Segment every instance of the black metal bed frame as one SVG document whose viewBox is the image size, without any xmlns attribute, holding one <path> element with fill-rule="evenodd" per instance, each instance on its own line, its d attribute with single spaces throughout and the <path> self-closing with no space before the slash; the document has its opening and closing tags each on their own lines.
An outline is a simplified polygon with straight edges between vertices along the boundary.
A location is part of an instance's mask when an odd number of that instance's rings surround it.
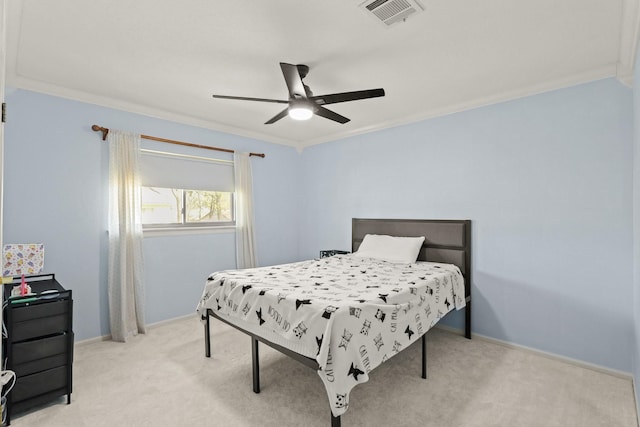
<svg viewBox="0 0 640 427">
<path fill-rule="evenodd" d="M 307 357 L 272 342 L 255 334 L 251 333 L 219 316 L 210 309 L 207 309 L 207 314 L 205 326 L 205 354 L 208 359 L 211 355 L 210 324 L 210 317 L 213 317 L 229 325 L 251 337 L 253 393 L 260 393 L 259 353 L 258 342 L 261 342 L 288 356 L 304 365 L 317 371 L 319 366 L 315 359 Z M 423 380 L 427 378 L 426 331 L 421 338 L 422 357 L 421 359 L 422 375 Z M 331 427 L 341 427 L 341 416 L 336 417 L 331 412 Z"/>
<path fill-rule="evenodd" d="M 471 220 L 417 220 L 395 219 L 361 219 L 353 218 L 352 223 L 352 250 L 356 251 L 365 234 L 389 234 L 399 236 L 414 236 L 425 235 L 425 241 L 417 260 L 449 263 L 457 265 L 460 269 L 465 279 L 465 329 L 464 334 L 467 339 L 471 339 Z M 301 363 L 317 371 L 319 366 L 315 359 L 307 357 L 270 341 L 238 326 L 219 316 L 210 309 L 207 309 L 204 328 L 205 340 L 205 357 L 211 357 L 210 322 L 210 317 L 214 317 L 251 337 L 253 381 L 253 393 L 260 393 L 259 356 L 258 341 L 265 344 Z M 427 379 L 426 331 L 421 338 L 422 357 L 421 355 L 422 378 Z M 341 427 L 341 416 L 335 417 L 331 411 L 331 427 Z"/>
</svg>

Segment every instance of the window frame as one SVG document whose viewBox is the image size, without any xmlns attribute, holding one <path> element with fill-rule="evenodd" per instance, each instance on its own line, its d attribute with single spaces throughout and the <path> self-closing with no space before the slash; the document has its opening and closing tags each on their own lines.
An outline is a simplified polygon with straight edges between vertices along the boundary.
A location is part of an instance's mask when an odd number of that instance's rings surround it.
<svg viewBox="0 0 640 427">
<path fill-rule="evenodd" d="M 177 188 L 170 188 L 169 189 L 181 191 L 181 204 L 180 215 L 183 222 L 161 223 L 153 223 L 145 224 L 142 220 L 141 214 L 141 221 L 143 232 L 150 231 L 156 231 L 203 230 L 236 229 L 236 193 L 232 192 L 212 190 L 193 190 Z M 221 221 L 187 222 L 187 211 L 186 207 L 187 191 L 220 192 L 230 194 L 230 206 L 233 220 L 229 221 Z M 141 209 L 142 207 L 142 188 L 167 188 L 169 187 L 157 187 L 140 185 L 141 195 Z"/>
</svg>

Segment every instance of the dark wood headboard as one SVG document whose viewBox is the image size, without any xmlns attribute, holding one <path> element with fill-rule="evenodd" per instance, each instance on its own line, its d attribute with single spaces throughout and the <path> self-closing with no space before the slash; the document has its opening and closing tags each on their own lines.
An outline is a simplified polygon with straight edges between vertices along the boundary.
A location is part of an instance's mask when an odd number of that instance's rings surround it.
<svg viewBox="0 0 640 427">
<path fill-rule="evenodd" d="M 459 267 L 465 279 L 465 296 L 470 300 L 471 276 L 471 220 L 423 220 L 401 219 L 372 219 L 352 218 L 352 251 L 356 251 L 366 234 L 376 234 L 406 237 L 415 237 L 424 236 L 425 240 L 418 256 L 418 261 L 428 261 L 454 264 Z"/>
</svg>

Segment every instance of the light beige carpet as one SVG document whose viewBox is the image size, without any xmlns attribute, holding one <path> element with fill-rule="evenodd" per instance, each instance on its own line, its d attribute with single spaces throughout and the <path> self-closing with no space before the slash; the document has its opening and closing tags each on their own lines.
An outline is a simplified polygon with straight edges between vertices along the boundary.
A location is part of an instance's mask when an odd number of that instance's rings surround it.
<svg viewBox="0 0 640 427">
<path fill-rule="evenodd" d="M 71 406 L 62 399 L 42 408 L 15 417 L 11 424 L 17 426 L 77 427 L 117 426 L 328 426 L 330 422 L 328 401 L 321 381 L 315 372 L 261 344 L 261 371 L 262 393 L 252 393 L 250 338 L 214 320 L 212 324 L 212 359 L 204 358 L 203 328 L 194 316 L 157 327 L 125 344 L 106 341 L 76 347 L 74 370 L 74 389 Z M 342 426 L 431 426 L 438 427 L 495 426 L 516 427 L 539 426 L 550 427 L 593 426 L 638 427 L 631 381 L 478 339 L 470 340 L 438 329 L 428 332 L 428 380 L 420 379 L 420 345 L 410 347 L 375 370 L 369 382 L 355 388 L 351 394 L 351 407 L 342 418 Z"/>
</svg>

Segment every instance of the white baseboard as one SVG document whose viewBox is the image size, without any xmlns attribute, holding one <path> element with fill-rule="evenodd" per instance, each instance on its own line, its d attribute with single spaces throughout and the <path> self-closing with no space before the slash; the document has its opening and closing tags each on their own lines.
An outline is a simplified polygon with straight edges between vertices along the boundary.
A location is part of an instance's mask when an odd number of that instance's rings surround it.
<svg viewBox="0 0 640 427">
<path fill-rule="evenodd" d="M 111 340 L 111 336 L 109 333 L 108 335 L 104 335 L 92 338 L 82 340 L 73 342 L 75 347 L 84 346 L 95 343 L 104 341 L 108 341 Z"/>
<path fill-rule="evenodd" d="M 577 366 L 629 380 L 633 382 L 633 375 L 630 373 L 613 369 L 572 358 L 513 343 L 476 333 L 472 333 L 472 338 L 478 339 L 504 346 L 510 348 L 524 351 Z M 158 327 L 191 318 L 197 319 L 197 314 L 193 313 L 175 318 L 164 320 L 147 325 L 150 330 Z M 111 335 L 109 334 L 76 342 L 74 346 L 81 346 L 88 345 L 93 343 L 111 340 Z M 443 325 L 436 325 L 435 327 L 444 331 L 457 334 L 464 334 L 461 329 Z"/>
<path fill-rule="evenodd" d="M 148 330 L 154 329 L 158 327 L 180 321 L 188 318 L 192 318 L 197 319 L 197 313 L 192 313 L 194 314 L 190 314 L 156 322 L 147 325 Z M 108 341 L 112 339 L 110 334 L 105 335 L 78 341 L 73 344 L 76 346 L 83 346 L 99 342 Z"/>
<path fill-rule="evenodd" d="M 191 318 L 198 319 L 198 315 L 195 312 L 190 314 L 177 317 L 156 322 L 147 325 L 148 330 L 149 329 L 153 329 L 164 325 L 169 324 L 187 319 L 187 318 Z"/>
<path fill-rule="evenodd" d="M 633 375 L 630 373 L 598 365 L 572 358 L 521 345 L 479 334 L 472 333 L 472 338 L 478 339 L 504 346 L 510 348 L 524 351 L 555 360 L 571 364 L 577 366 L 613 376 L 631 381 L 633 381 Z M 435 325 L 436 328 L 452 333 L 463 334 L 461 329 L 443 325 Z"/>
<path fill-rule="evenodd" d="M 636 406 L 636 420 L 638 427 L 640 427 L 640 416 L 638 404 L 637 391 L 635 379 L 632 379 L 632 385 L 634 400 L 634 402 Z"/>
</svg>

